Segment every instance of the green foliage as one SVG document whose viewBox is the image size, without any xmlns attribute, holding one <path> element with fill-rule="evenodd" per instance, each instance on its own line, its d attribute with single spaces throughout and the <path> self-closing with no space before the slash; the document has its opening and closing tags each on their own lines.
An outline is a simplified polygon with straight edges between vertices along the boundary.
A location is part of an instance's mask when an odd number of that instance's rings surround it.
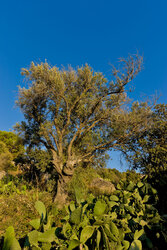
<svg viewBox="0 0 167 250">
<path fill-rule="evenodd" d="M 155 190 L 148 184 L 144 184 L 140 182 L 136 183 L 137 184 L 130 182 L 128 185 L 125 181 L 118 185 L 118 188 L 115 193 L 109 196 L 102 196 L 98 198 L 92 198 L 82 203 L 78 204 L 71 203 L 67 210 L 69 215 L 64 218 L 66 224 L 64 224 L 62 232 L 67 239 L 67 244 L 69 244 L 69 249 L 73 249 L 73 244 L 75 246 L 82 245 L 86 249 L 103 249 L 100 247 L 106 247 L 106 249 L 129 249 L 141 249 L 142 244 L 148 247 L 147 244 L 150 240 L 148 236 L 149 232 L 153 230 L 155 238 L 156 236 L 156 231 L 154 233 L 154 225 L 159 225 L 160 219 L 158 212 L 150 202 L 156 202 Z M 83 241 L 83 233 L 85 236 L 86 241 Z M 88 227 L 88 232 L 84 229 Z M 68 235 L 66 232 L 68 229 Z"/>
<path fill-rule="evenodd" d="M 24 152 L 24 148 L 22 139 L 12 132 L 2 131 L 0 131 L 0 142 L 3 142 L 8 150 L 12 155 L 14 159 L 18 156 L 20 155 L 18 154 L 23 154 Z"/>
<path fill-rule="evenodd" d="M 131 163 L 132 167 L 140 169 L 143 173 L 148 175 L 150 178 L 153 177 L 162 171 L 166 171 L 167 167 L 167 104 L 157 104 L 154 108 L 150 115 L 151 122 L 149 128 L 145 132 L 141 132 L 133 137 L 130 142 L 127 143 L 127 158 Z"/>
<path fill-rule="evenodd" d="M 10 195 L 14 193 L 21 194 L 25 194 L 27 189 L 31 189 L 30 184 L 26 182 L 22 176 L 16 176 L 8 175 L 6 176 L 2 178 L 4 179 L 0 180 L 0 195 L 4 195 L 6 196 Z"/>
<path fill-rule="evenodd" d="M 22 193 L 23 194 L 25 193 L 27 188 L 26 185 L 22 185 L 20 188 L 16 188 L 18 187 L 13 183 L 15 182 L 11 181 L 6 184 L 2 183 L 4 182 L 0 180 L 0 194 L 7 195 L 9 195 L 15 192 L 15 193 L 20 194 Z"/>
<path fill-rule="evenodd" d="M 98 168 L 97 170 L 97 174 L 104 179 L 109 180 L 114 184 L 117 184 L 123 176 L 123 174 L 116 169 L 104 168 Z"/>
<path fill-rule="evenodd" d="M 21 248 L 18 241 L 17 241 L 15 237 L 14 228 L 12 227 L 8 227 L 8 229 L 7 229 L 5 234 L 3 247 L 2 250 L 21 250 Z"/>
<path fill-rule="evenodd" d="M 136 183 L 140 181 L 141 179 L 141 175 L 142 177 L 141 173 L 134 172 L 136 171 L 134 170 L 126 170 L 128 171 L 124 172 L 124 178 L 123 179 L 127 181 L 125 182 L 128 182 L 133 181 L 131 182 Z"/>
<path fill-rule="evenodd" d="M 116 169 L 102 168 L 98 168 L 88 167 L 83 169 L 82 167 L 78 167 L 75 171 L 73 176 L 70 182 L 69 182 L 67 190 L 69 194 L 69 198 L 73 200 L 80 201 L 87 199 L 88 195 L 92 193 L 96 196 L 100 194 L 104 194 L 99 190 L 96 190 L 96 189 L 92 187 L 92 181 L 97 179 L 98 178 L 102 178 L 102 179 L 110 182 L 115 185 L 116 185 L 122 180 L 127 183 L 131 181 L 135 183 L 139 182 L 141 178 L 141 174 L 135 172 L 135 170 L 126 170 L 128 171 L 122 173 L 120 172 Z"/>
<path fill-rule="evenodd" d="M 34 230 L 28 233 L 28 238 L 24 245 L 31 247 L 35 247 L 38 249 L 43 249 L 47 247 L 49 249 L 55 245 L 58 241 L 57 237 L 55 233 L 56 229 L 57 228 L 53 226 L 53 222 L 52 219 L 53 215 L 50 215 L 46 210 L 45 206 L 42 201 L 38 201 L 35 203 L 35 207 L 38 212 L 40 216 L 40 218 L 30 221 L 30 225 L 34 228 Z"/>
<path fill-rule="evenodd" d="M 55 67 L 51 67 L 48 63 L 34 64 L 33 61 L 28 69 L 23 69 L 22 73 L 29 83 L 28 88 L 24 88 L 19 87 L 19 95 L 17 103 L 24 115 L 25 120 L 16 125 L 16 129 L 22 137 L 24 141 L 31 149 L 36 147 L 40 148 L 45 147 L 52 155 L 52 163 L 59 177 L 58 182 L 59 186 L 58 191 L 61 190 L 57 197 L 64 196 L 61 201 L 66 201 L 66 183 L 73 175 L 76 167 L 97 166 L 104 167 L 108 156 L 108 151 L 118 147 L 118 145 L 123 145 L 127 138 L 133 134 L 141 130 L 145 130 L 143 123 L 147 120 L 150 109 L 146 104 L 139 108 L 140 112 L 134 113 L 125 108 L 125 106 L 129 100 L 127 95 L 125 86 L 141 71 L 142 59 L 138 54 L 119 61 L 121 62 L 119 69 L 113 68 L 112 75 L 112 79 L 107 80 L 101 72 L 94 72 L 92 68 L 87 65 L 80 67 L 75 70 L 71 68 L 61 70 Z"/>
<path fill-rule="evenodd" d="M 28 246 L 29 247 L 39 249 L 44 249 L 45 246 L 48 249 L 56 248 L 61 249 L 93 249 L 97 250 L 108 249 L 132 249 L 152 248 L 155 239 L 161 238 L 162 234 L 160 230 L 160 225 L 161 219 L 156 209 L 152 204 L 156 202 L 156 191 L 152 188 L 150 184 L 141 182 L 135 183 L 131 183 L 122 182 L 117 186 L 117 190 L 113 194 L 108 196 L 104 195 L 96 198 L 91 196 L 86 200 L 80 203 L 72 202 L 66 207 L 67 215 L 63 218 L 61 227 L 56 227 L 54 223 L 52 215 L 48 213 L 43 203 L 38 200 L 35 205 L 40 217 L 31 221 L 30 223 L 34 228 L 34 230 L 28 233 L 26 240 L 22 243 L 22 247 Z"/>
<path fill-rule="evenodd" d="M 24 147 L 21 138 L 20 138 L 12 132 L 0 131 L 0 171 L 4 170 L 5 171 L 7 172 L 8 171 L 14 167 L 14 162 L 18 160 L 16 159 L 21 156 L 24 152 Z"/>
<path fill-rule="evenodd" d="M 69 194 L 70 199 L 75 200 L 75 199 L 78 201 L 85 200 L 89 193 L 90 192 L 89 187 L 93 179 L 99 177 L 95 168 L 89 167 L 86 168 L 78 167 L 75 171 L 73 176 L 67 187 L 67 190 Z"/>
<path fill-rule="evenodd" d="M 96 216 L 100 215 L 103 215 L 107 207 L 107 205 L 105 201 L 99 201 L 101 200 L 97 201 L 94 207 L 94 208 L 93 212 L 95 216 L 98 215 Z"/>
<path fill-rule="evenodd" d="M 27 149 L 24 155 L 18 159 L 18 164 L 21 171 L 21 174 L 24 180 L 25 180 L 29 183 L 35 187 L 38 187 L 42 191 L 46 191 L 51 192 L 55 189 L 57 178 L 57 174 L 54 168 L 53 167 L 51 154 L 47 151 L 42 149 L 38 149 L 37 148 L 33 149 Z"/>
<path fill-rule="evenodd" d="M 4 142 L 0 141 L 0 154 L 7 152 L 9 152 L 7 148 L 7 147 Z"/>
<path fill-rule="evenodd" d="M 44 173 L 45 171 L 49 172 L 51 168 L 51 171 L 53 167 L 52 164 L 52 157 L 51 153 L 45 150 L 34 148 L 36 149 L 27 150 L 26 159 L 26 160 L 29 164 L 30 162 L 31 168 L 36 168 L 36 173 L 39 170 Z"/>
<path fill-rule="evenodd" d="M 15 230 L 16 236 L 20 238 L 24 237 L 32 228 L 33 227 L 29 224 L 30 220 L 34 219 L 36 218 L 38 214 L 35 208 L 34 209 L 34 204 L 35 202 L 38 198 L 45 203 L 47 207 L 51 207 L 53 198 L 51 194 L 47 192 L 41 192 L 36 189 L 32 188 L 31 189 L 28 185 L 26 190 L 21 189 L 21 186 L 17 185 L 17 191 L 11 190 L 11 186 L 9 191 L 2 194 L 0 194 L 0 237 L 2 237 L 7 227 L 11 226 L 12 224 Z"/>
<path fill-rule="evenodd" d="M 45 206 L 41 201 L 37 201 L 35 204 L 35 207 L 37 211 L 38 211 L 42 219 L 43 217 L 43 220 L 46 216 L 46 210 Z"/>
<path fill-rule="evenodd" d="M 130 140 L 128 140 L 126 145 L 124 149 L 126 154 L 126 156 L 130 163 L 133 168 L 138 169 L 145 174 L 147 178 L 147 182 L 151 183 L 152 186 L 158 191 L 159 201 L 157 205 L 158 209 L 161 214 L 166 213 L 167 209 L 166 193 L 167 183 L 167 104 L 157 104 L 150 113 L 150 124 L 148 128 L 145 132 L 139 131 L 141 132 L 132 136 Z M 137 108 L 134 109 L 137 111 Z"/>
<path fill-rule="evenodd" d="M 13 157 L 12 155 L 9 151 L 7 147 L 4 142 L 0 141 L 0 171 L 6 171 L 13 165 L 12 163 Z"/>
</svg>

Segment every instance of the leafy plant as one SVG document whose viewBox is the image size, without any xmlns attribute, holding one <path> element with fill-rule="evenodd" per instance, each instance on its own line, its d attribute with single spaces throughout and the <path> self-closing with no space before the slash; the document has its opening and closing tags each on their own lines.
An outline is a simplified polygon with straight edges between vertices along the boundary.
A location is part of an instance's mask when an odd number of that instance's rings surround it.
<svg viewBox="0 0 167 250">
<path fill-rule="evenodd" d="M 15 237 L 14 229 L 11 225 L 11 227 L 7 227 L 9 228 L 7 229 L 5 234 L 3 247 L 2 250 L 21 250 L 21 248 L 19 244 L 19 243 Z"/>
<path fill-rule="evenodd" d="M 21 194 L 25 194 L 27 189 L 28 189 L 28 183 L 23 180 L 25 179 L 15 176 L 17 177 L 11 176 L 13 175 L 9 175 L 5 177 L 1 180 L 0 181 L 0 194 L 7 195 L 11 195 L 13 193 Z"/>
<path fill-rule="evenodd" d="M 110 196 L 103 195 L 97 198 L 93 197 L 89 198 L 87 201 L 77 204 L 73 202 L 67 207 L 66 207 L 68 214 L 64 219 L 63 227 L 61 232 L 65 238 L 69 249 L 73 249 L 80 246 L 84 249 L 107 249 L 132 249 L 142 249 L 142 245 L 148 247 L 152 246 L 152 243 L 148 236 L 150 231 L 154 229 L 154 225 L 158 225 L 160 218 L 158 212 L 150 202 L 156 202 L 156 191 L 148 184 L 143 184 L 141 181 L 136 184 L 131 182 L 127 184 L 123 182 L 117 185 L 117 190 Z M 155 231 L 154 237 L 156 237 L 156 233 Z"/>
<path fill-rule="evenodd" d="M 52 218 L 53 216 L 49 214 L 46 210 L 45 206 L 41 201 L 37 201 L 35 204 L 35 207 L 38 212 L 40 216 L 40 218 L 35 219 L 30 222 L 30 225 L 35 229 L 29 233 L 28 234 L 28 240 L 29 244 L 31 247 L 35 247 L 38 249 L 42 249 L 44 248 L 40 248 L 44 242 L 45 249 L 46 248 L 50 249 L 52 245 L 59 242 L 57 236 L 56 238 L 55 230 L 56 232 L 56 227 L 53 226 Z"/>
<path fill-rule="evenodd" d="M 6 184 L 4 184 L 4 183 L 0 181 L 0 194 L 10 195 L 12 193 L 16 192 L 18 194 L 25 193 L 26 189 L 27 189 L 26 185 L 22 185 L 20 188 L 16 188 L 18 187 L 14 184 L 15 183 L 11 181 Z"/>
<path fill-rule="evenodd" d="M 128 249 L 132 250 L 136 249 L 139 250 L 143 248 L 152 249 L 154 239 L 162 238 L 162 234 L 160 226 L 161 218 L 153 204 L 156 204 L 157 196 L 156 190 L 152 188 L 150 184 L 139 182 L 135 183 L 131 182 L 120 182 L 117 186 L 116 191 L 110 195 L 102 195 L 98 197 L 94 197 L 92 194 L 84 201 L 78 203 L 73 201 L 68 205 L 65 206 L 66 211 L 66 215 L 62 220 L 62 226 L 59 227 L 54 224 L 52 214 L 48 213 L 43 203 L 40 201 L 35 202 L 35 207 L 38 212 L 40 217 L 31 221 L 30 224 L 35 229 L 31 231 L 24 240 L 23 247 L 27 247 L 31 249 L 89 249 L 96 250 L 109 249 L 124 250 Z"/>
</svg>

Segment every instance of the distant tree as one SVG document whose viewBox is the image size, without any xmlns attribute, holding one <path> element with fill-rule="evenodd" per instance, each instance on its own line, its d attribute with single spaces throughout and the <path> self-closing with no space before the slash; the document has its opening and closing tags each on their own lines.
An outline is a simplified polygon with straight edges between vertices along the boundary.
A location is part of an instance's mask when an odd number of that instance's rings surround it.
<svg viewBox="0 0 167 250">
<path fill-rule="evenodd" d="M 0 171 L 7 171 L 12 164 L 12 162 L 13 158 L 11 153 L 9 151 L 5 144 L 5 142 L 4 144 L 1 140 L 0 142 Z"/>
<path fill-rule="evenodd" d="M 7 148 L 10 153 L 12 154 L 13 158 L 16 158 L 18 155 L 23 153 L 24 152 L 24 148 L 23 141 L 19 136 L 12 132 L 2 131 L 0 131 L 0 142 L 3 142 Z"/>
<path fill-rule="evenodd" d="M 138 73 L 141 69 L 142 59 L 138 56 L 130 56 L 127 60 L 121 59 L 122 66 L 117 69 L 113 67 L 113 79 L 109 81 L 100 73 L 95 72 L 87 65 L 77 69 L 60 70 L 55 67 L 51 67 L 46 63 L 36 64 L 32 63 L 29 69 L 23 69 L 22 73 L 29 82 L 29 88 L 19 88 L 19 95 L 17 103 L 24 115 L 25 120 L 16 125 L 16 129 L 21 133 L 28 147 L 45 146 L 52 154 L 52 163 L 59 176 L 57 190 L 56 200 L 65 202 L 66 198 L 66 185 L 73 175 L 74 171 L 77 166 L 84 166 L 96 162 L 104 156 L 108 150 L 115 148 L 119 145 L 124 144 L 124 141 L 134 132 L 144 128 L 140 124 L 144 124 L 147 116 L 147 108 L 138 115 L 132 117 L 124 107 L 128 100 L 125 87 Z"/>
<path fill-rule="evenodd" d="M 14 166 L 14 162 L 17 158 L 20 155 L 24 153 L 24 148 L 22 139 L 18 137 L 19 136 L 13 133 L 14 132 L 0 131 L 0 170 L 4 170 L 7 171 L 10 167 Z"/>
</svg>

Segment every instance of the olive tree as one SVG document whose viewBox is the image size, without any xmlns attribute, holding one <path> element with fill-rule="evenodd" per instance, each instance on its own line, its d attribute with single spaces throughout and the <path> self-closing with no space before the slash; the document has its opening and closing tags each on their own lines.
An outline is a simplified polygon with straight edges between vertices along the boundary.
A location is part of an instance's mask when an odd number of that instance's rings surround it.
<svg viewBox="0 0 167 250">
<path fill-rule="evenodd" d="M 56 200 L 65 202 L 66 198 L 66 186 L 73 175 L 75 168 L 80 165 L 84 167 L 103 157 L 108 150 L 115 148 L 122 143 L 137 129 L 143 129 L 139 125 L 145 117 L 145 113 L 135 117 L 131 117 L 125 108 L 125 104 L 128 100 L 125 86 L 141 71 L 142 58 L 137 56 L 130 56 L 126 59 L 122 59 L 119 68 L 113 68 L 111 80 L 107 80 L 103 74 L 99 72 L 95 72 L 87 65 L 79 67 L 75 70 L 71 68 L 66 69 L 59 69 L 56 67 L 52 67 L 46 63 L 35 64 L 32 62 L 29 69 L 23 69 L 22 73 L 28 82 L 28 87 L 19 88 L 19 95 L 17 103 L 24 115 L 25 119 L 19 124 L 17 124 L 17 128 L 23 136 L 25 141 L 29 147 L 44 146 L 52 153 L 52 163 L 59 177 L 58 180 Z"/>
</svg>

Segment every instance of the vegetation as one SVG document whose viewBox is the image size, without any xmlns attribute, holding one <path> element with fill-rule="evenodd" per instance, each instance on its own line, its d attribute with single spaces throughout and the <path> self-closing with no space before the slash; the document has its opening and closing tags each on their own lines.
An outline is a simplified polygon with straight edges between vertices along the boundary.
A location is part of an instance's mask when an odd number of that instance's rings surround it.
<svg viewBox="0 0 167 250">
<path fill-rule="evenodd" d="M 157 104 L 154 108 L 151 114 L 151 118 L 152 117 L 150 126 L 145 132 L 141 131 L 139 132 L 138 136 L 134 135 L 129 143 L 128 141 L 124 149 L 124 153 L 127 159 L 130 163 L 133 169 L 140 169 L 141 172 L 147 176 L 147 181 L 152 184 L 153 187 L 157 189 L 159 198 L 159 206 L 162 212 L 165 213 L 167 209 L 167 202 L 165 196 L 167 184 L 167 104 Z"/>
<path fill-rule="evenodd" d="M 0 171 L 7 171 L 15 166 L 15 163 L 20 156 L 24 153 L 24 148 L 22 139 L 12 132 L 0 131 Z"/>
<path fill-rule="evenodd" d="M 22 123 L 17 125 L 16 128 L 23 137 L 25 142 L 30 148 L 43 146 L 52 153 L 52 163 L 58 175 L 56 200 L 65 204 L 67 198 L 66 187 L 74 173 L 75 168 L 79 166 L 85 167 L 88 165 L 100 165 L 104 163 L 108 150 L 119 147 L 124 144 L 127 139 L 141 130 L 145 130 L 145 126 L 148 122 L 150 109 L 148 105 L 144 104 L 139 105 L 137 113 L 134 104 L 131 111 L 125 110 L 125 105 L 128 101 L 127 94 L 125 88 L 128 83 L 136 76 L 141 69 L 142 59 L 138 56 L 131 56 L 127 59 L 121 59 L 122 68 L 113 68 L 113 78 L 109 81 L 104 77 L 102 73 L 95 72 L 87 65 L 76 70 L 70 68 L 69 70 L 60 70 L 55 67 L 51 67 L 46 63 L 36 64 L 32 63 L 29 69 L 23 69 L 22 73 L 29 83 L 28 89 L 19 87 L 19 97 L 17 103 L 24 115 L 25 119 Z"/>
<path fill-rule="evenodd" d="M 156 190 L 151 187 L 151 185 L 140 182 L 134 183 L 121 182 L 117 187 L 116 191 L 110 196 L 103 195 L 97 198 L 91 195 L 85 200 L 79 203 L 71 202 L 66 208 L 67 215 L 62 220 L 62 225 L 58 227 L 52 219 L 53 215 L 48 213 L 44 205 L 40 200 L 36 202 L 35 207 L 39 213 L 40 217 L 29 222 L 34 229 L 26 235 L 27 236 L 20 240 L 20 244 L 15 238 L 13 228 L 9 227 L 6 232 L 3 245 L 3 249 L 21 249 L 21 247 L 25 249 L 93 249 L 142 249 L 142 245 L 144 249 L 153 248 L 153 245 L 156 246 L 161 242 L 161 246 L 166 244 L 164 234 L 167 235 L 161 230 L 160 223 L 161 217 L 153 204 L 156 204 Z"/>
<path fill-rule="evenodd" d="M 152 119 L 151 120 L 150 128 L 144 131 L 139 131 L 138 136 L 133 136 L 132 141 L 127 143 L 124 147 L 125 147 L 124 153 L 126 154 L 127 158 L 130 162 L 133 169 L 139 169 L 145 174 L 151 178 L 162 172 L 167 170 L 167 143 L 166 145 L 167 137 L 167 105 L 163 104 L 156 104 L 151 114 Z"/>
<path fill-rule="evenodd" d="M 87 65 L 76 70 L 70 68 L 67 70 L 51 67 L 46 63 L 36 64 L 32 63 L 29 69 L 23 69 L 22 73 L 28 81 L 28 88 L 19 88 L 19 95 L 17 103 L 24 115 L 25 120 L 15 126 L 17 134 L 0 130 L 0 249 L 6 250 L 33 249 L 47 250 L 52 249 L 100 250 L 111 249 L 117 250 L 166 249 L 167 243 L 167 202 L 165 197 L 167 184 L 167 104 L 150 105 L 146 102 L 130 102 L 127 95 L 127 85 L 141 71 L 142 59 L 138 56 L 131 56 L 127 59 L 121 59 L 121 66 L 113 69 L 112 79 L 108 81 L 102 73 L 95 72 Z M 109 150 L 118 150 L 123 153 L 131 168 L 125 172 L 120 172 L 116 169 L 106 168 L 106 163 L 109 158 Z"/>
<path fill-rule="evenodd" d="M 24 148 L 22 139 L 16 135 L 16 134 L 12 132 L 0 131 L 0 140 L 1 144 L 3 142 L 10 153 L 12 154 L 13 158 L 14 159 L 15 159 L 24 152 Z"/>
<path fill-rule="evenodd" d="M 3 170 L 7 170 L 12 164 L 12 155 L 9 151 L 6 146 L 3 142 L 0 142 L 0 168 L 1 172 Z"/>
</svg>

